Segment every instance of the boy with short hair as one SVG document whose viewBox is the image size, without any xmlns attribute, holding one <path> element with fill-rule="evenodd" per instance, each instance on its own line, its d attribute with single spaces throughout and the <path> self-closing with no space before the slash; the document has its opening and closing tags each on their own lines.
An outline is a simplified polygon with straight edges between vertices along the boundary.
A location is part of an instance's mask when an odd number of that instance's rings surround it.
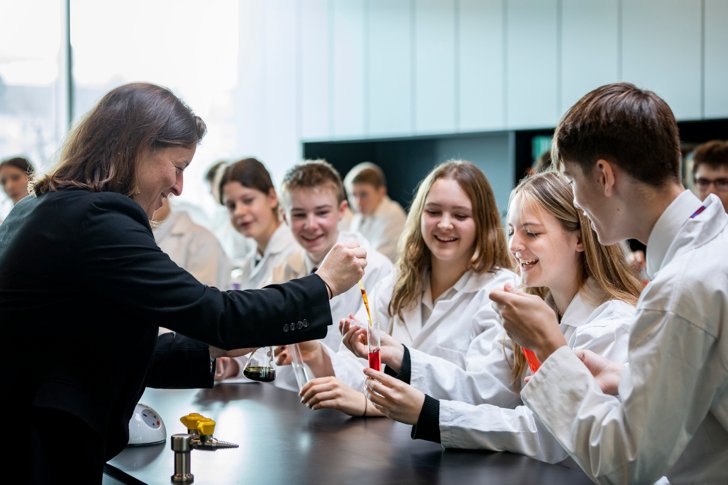
<svg viewBox="0 0 728 485">
<path fill-rule="evenodd" d="M 338 227 L 347 206 L 342 182 L 338 171 L 325 160 L 307 160 L 289 169 L 283 179 L 280 196 L 285 219 L 302 250 L 293 253 L 285 263 L 273 270 L 273 281 L 286 281 L 309 274 L 317 267 L 336 243 L 350 241 L 358 243 L 367 250 L 367 269 L 361 281 L 368 291 L 393 271 L 393 265 L 384 255 L 372 249 L 361 234 L 354 232 L 340 232 Z M 363 304 L 361 290 L 357 286 L 330 300 L 332 320 L 336 322 L 352 313 L 356 314 Z M 298 391 L 290 371 L 280 367 L 275 381 L 277 386 Z M 322 342 L 333 354 L 339 349 L 341 338 L 338 332 L 330 331 Z"/>
<path fill-rule="evenodd" d="M 386 256 L 393 262 L 397 260 L 399 239 L 403 230 L 406 217 L 406 213 L 399 204 L 388 197 L 385 177 L 381 168 L 370 162 L 362 162 L 351 169 L 347 174 L 345 181 L 346 189 L 351 196 L 354 213 L 349 227 L 351 231 L 359 232 L 369 241 L 372 247 Z"/>
<path fill-rule="evenodd" d="M 699 145 L 693 150 L 693 177 L 695 186 L 698 191 L 698 196 L 703 200 L 711 193 L 719 197 L 723 205 L 725 211 L 728 212 L 728 141 L 718 140 L 712 140 Z"/>
<path fill-rule="evenodd" d="M 657 95 L 625 82 L 602 86 L 584 96 L 565 114 L 554 134 L 554 158 L 574 185 L 574 199 L 591 221 L 603 245 L 632 237 L 647 244 L 647 272 L 651 279 L 639 299 L 629 341 L 628 364 L 623 368 L 587 353 L 576 354 L 567 347 L 554 314 L 540 299 L 508 288 L 490 294 L 499 307 L 506 330 L 520 344 L 535 351 L 543 364 L 522 391 L 523 400 L 592 480 L 614 483 L 649 483 L 665 475 L 673 483 L 728 483 L 728 257 L 728 217 L 718 196 L 709 195 L 702 202 L 681 184 L 679 139 L 676 121 L 670 107 Z"/>
</svg>

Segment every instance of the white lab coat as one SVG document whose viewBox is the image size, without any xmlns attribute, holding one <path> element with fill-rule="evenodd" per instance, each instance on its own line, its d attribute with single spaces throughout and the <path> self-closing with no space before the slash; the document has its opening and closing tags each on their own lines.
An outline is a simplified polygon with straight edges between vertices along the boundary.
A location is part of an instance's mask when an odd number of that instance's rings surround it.
<svg viewBox="0 0 728 485">
<path fill-rule="evenodd" d="M 398 203 L 385 196 L 371 215 L 365 216 L 360 213 L 354 213 L 349 228 L 353 232 L 359 232 L 369 241 L 372 247 L 389 258 L 392 262 L 396 262 L 398 251 L 397 245 L 405 225 L 406 213 Z"/>
<path fill-rule="evenodd" d="M 391 275 L 393 271 L 393 266 L 389 259 L 377 251 L 373 250 L 361 234 L 352 232 L 340 232 L 337 242 L 356 242 L 367 250 L 367 264 L 364 275 L 361 281 L 368 292 L 376 288 L 377 283 Z M 338 321 L 351 313 L 356 315 L 363 306 L 361 291 L 358 285 L 354 285 L 352 288 L 330 300 L 331 313 L 333 324 L 327 333 L 326 337 L 319 340 L 322 344 L 330 349 L 338 349 L 341 342 L 341 337 L 338 331 Z M 289 255 L 286 261 L 274 269 L 273 278 L 275 282 L 282 282 L 308 275 L 313 271 L 315 264 L 302 249 Z M 278 366 L 275 385 L 282 388 L 298 392 L 298 387 L 291 366 Z"/>
<path fill-rule="evenodd" d="M 153 229 L 155 239 L 160 248 L 177 264 L 189 272 L 202 283 L 222 289 L 227 289 L 229 284 L 231 264 L 221 244 L 214 234 L 206 228 L 193 222 L 186 212 L 179 210 L 172 210 L 166 219 Z"/>
<path fill-rule="evenodd" d="M 423 355 L 428 354 L 464 367 L 468 359 L 481 351 L 481 345 L 495 338 L 503 329 L 490 303 L 489 294 L 493 289 L 502 289 L 506 283 L 515 284 L 515 274 L 509 270 L 502 269 L 493 273 L 466 271 L 451 289 L 432 303 L 429 274 L 422 275 L 425 287 L 421 302 L 403 313 L 404 321 L 398 317 L 390 317 L 387 313 L 393 290 L 395 278 L 394 274 L 381 283 L 371 299 L 373 316 L 380 324 L 382 331 L 390 334 L 410 349 L 411 354 Z M 336 375 L 343 382 L 356 389 L 362 389 L 366 378 L 361 370 L 369 364 L 366 360 L 357 358 L 342 343 L 336 354 L 330 353 Z M 366 322 L 366 314 L 361 312 L 356 317 L 362 322 Z"/>
<path fill-rule="evenodd" d="M 440 429 L 441 445 L 450 448 L 481 448 L 519 453 L 550 463 L 562 461 L 568 457 L 566 452 L 546 429 L 542 427 L 528 408 L 522 405 L 519 395 L 520 386 L 512 385 L 511 366 L 514 358 L 511 339 L 504 332 L 493 344 L 483 360 L 476 364 L 477 371 L 466 370 L 425 359 L 413 360 L 413 378 L 417 369 L 417 379 L 412 378 L 412 385 L 433 397 L 453 400 L 440 400 Z M 609 300 L 600 304 L 606 297 L 593 280 L 588 280 L 571 301 L 560 322 L 560 327 L 570 348 L 591 350 L 616 362 L 626 362 L 629 332 L 634 314 L 634 306 L 619 300 Z"/>
<path fill-rule="evenodd" d="M 274 277 L 274 272 L 279 266 L 283 265 L 289 256 L 301 250 L 287 224 L 281 223 L 271 237 L 261 258 L 257 253 L 257 248 L 253 248 L 245 257 L 241 263 L 240 267 L 242 271 L 241 289 L 257 289 L 273 283 L 281 283 L 288 280 L 281 280 Z M 260 258 L 259 262 L 256 264 L 256 258 Z"/>
<path fill-rule="evenodd" d="M 711 195 L 703 202 L 705 210 L 694 218 L 690 217 L 702 202 L 691 193 L 685 190 L 666 209 L 655 224 L 647 244 L 647 269 L 653 279 L 645 288 L 638 303 L 628 348 L 629 364 L 623 371 L 619 386 L 619 398 L 601 393 L 592 376 L 569 349 L 561 348 L 551 355 L 521 393 L 524 401 L 588 475 L 603 483 L 642 483 L 652 481 L 665 474 L 672 483 L 728 483 L 728 257 L 728 217 L 718 197 Z"/>
</svg>

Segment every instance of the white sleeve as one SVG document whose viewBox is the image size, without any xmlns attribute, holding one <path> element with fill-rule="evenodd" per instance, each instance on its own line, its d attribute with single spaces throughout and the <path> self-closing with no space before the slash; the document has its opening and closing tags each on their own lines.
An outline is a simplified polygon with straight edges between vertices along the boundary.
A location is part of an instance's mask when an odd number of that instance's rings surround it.
<svg viewBox="0 0 728 485">
<path fill-rule="evenodd" d="M 673 313 L 655 310 L 640 311 L 630 340 L 629 365 L 623 372 L 619 387 L 620 400 L 613 396 L 603 394 L 593 378 L 571 349 L 563 346 L 549 357 L 522 392 L 522 399 L 588 475 L 602 483 L 642 483 L 656 480 L 668 472 L 686 448 L 699 425 L 704 421 L 717 392 L 715 377 L 706 371 L 706 358 L 714 347 L 716 337 Z"/>
<path fill-rule="evenodd" d="M 509 409 L 486 404 L 476 405 L 455 401 L 442 400 L 440 404 L 440 421 L 439 426 L 442 445 L 448 448 L 485 449 L 496 451 L 506 451 L 522 454 L 544 462 L 555 463 L 562 461 L 569 456 L 553 437 L 535 418 L 532 412 L 525 405 Z"/>
<path fill-rule="evenodd" d="M 446 359 L 438 357 L 410 348 L 411 366 L 410 385 L 436 399 L 449 399 L 479 404 L 486 403 L 507 407 L 512 407 L 521 403 L 518 391 L 512 383 L 512 366 L 513 358 L 511 341 L 499 327 L 478 335 L 469 346 L 466 357 L 466 369 Z"/>
</svg>

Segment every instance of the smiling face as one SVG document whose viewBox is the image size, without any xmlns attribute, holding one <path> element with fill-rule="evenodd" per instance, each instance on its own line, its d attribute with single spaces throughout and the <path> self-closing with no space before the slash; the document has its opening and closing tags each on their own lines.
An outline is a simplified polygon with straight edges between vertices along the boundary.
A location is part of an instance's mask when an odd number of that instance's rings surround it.
<svg viewBox="0 0 728 485">
<path fill-rule="evenodd" d="M 337 241 L 339 234 L 338 225 L 343 217 L 347 205 L 345 201 L 339 203 L 336 191 L 331 187 L 324 185 L 319 187 L 287 189 L 286 197 L 286 219 L 296 240 L 305 250 L 314 262 L 320 262 Z"/>
<path fill-rule="evenodd" d="M 472 203 L 468 196 L 454 179 L 448 178 L 440 178 L 434 182 L 425 200 L 420 226 L 424 241 L 431 253 L 434 260 L 460 265 L 465 268 L 469 266 L 475 247 L 476 224 L 473 218 Z"/>
<path fill-rule="evenodd" d="M 167 197 L 171 194 L 180 195 L 183 188 L 183 172 L 191 162 L 197 147 L 187 147 L 176 146 L 156 149 L 145 149 L 140 158 L 137 171 L 136 182 L 137 192 L 131 197 L 142 207 L 151 221 L 155 211 L 162 206 L 162 199 Z"/>
<path fill-rule="evenodd" d="M 28 194 L 27 188 L 29 179 L 27 173 L 21 169 L 12 165 L 7 164 L 0 167 L 0 184 L 8 197 L 12 200 L 13 203 L 16 203 Z"/>
<path fill-rule="evenodd" d="M 273 189 L 266 193 L 254 188 L 244 186 L 238 180 L 223 184 L 223 201 L 230 216 L 231 223 L 236 230 L 245 236 L 253 238 L 263 252 L 270 237 L 279 225 L 279 220 L 275 212 L 278 202 L 277 195 Z"/>
<path fill-rule="evenodd" d="M 523 285 L 527 287 L 546 287 L 557 293 L 562 288 L 571 287 L 581 271 L 580 254 L 583 250 L 578 231 L 567 231 L 558 219 L 544 210 L 534 202 L 525 200 L 524 196 L 516 195 L 511 202 L 507 219 L 508 225 L 510 250 L 519 267 Z"/>
</svg>

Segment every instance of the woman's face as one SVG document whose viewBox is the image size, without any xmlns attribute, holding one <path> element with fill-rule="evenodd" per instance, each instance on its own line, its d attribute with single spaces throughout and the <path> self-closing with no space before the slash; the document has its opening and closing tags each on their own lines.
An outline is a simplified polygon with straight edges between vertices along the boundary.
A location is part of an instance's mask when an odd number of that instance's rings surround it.
<svg viewBox="0 0 728 485">
<path fill-rule="evenodd" d="M 0 168 L 0 182 L 6 194 L 15 204 L 29 193 L 27 189 L 29 178 L 26 172 L 19 168 L 11 165 L 6 165 L 1 167 Z"/>
<path fill-rule="evenodd" d="M 513 199 L 508 215 L 508 225 L 510 250 L 519 267 L 523 285 L 527 287 L 547 287 L 553 291 L 572 283 L 580 268 L 579 253 L 583 251 L 578 231 L 568 232 L 558 220 L 535 203 L 524 203 L 521 197 L 517 196 Z"/>
<path fill-rule="evenodd" d="M 183 187 L 183 172 L 190 163 L 196 151 L 196 147 L 189 148 L 185 147 L 169 147 L 158 149 L 148 149 L 143 152 L 140 158 L 139 167 L 137 171 L 137 181 L 136 185 L 137 191 L 132 197 L 135 201 L 141 205 L 150 220 L 153 219 L 154 212 L 162 206 L 162 200 L 171 194 L 180 195 Z"/>
<path fill-rule="evenodd" d="M 476 232 L 476 225 L 473 217 L 472 204 L 470 199 L 455 180 L 450 178 L 440 178 L 434 182 L 425 200 L 421 221 L 421 230 L 424 241 L 431 253 L 433 258 L 439 261 L 468 266 L 474 251 Z"/>
<path fill-rule="evenodd" d="M 246 237 L 251 237 L 259 243 L 266 243 L 269 237 L 275 230 L 278 224 L 278 219 L 274 211 L 278 204 L 278 200 L 275 191 L 271 190 L 267 194 L 257 189 L 244 186 L 239 182 L 234 181 L 223 184 L 223 202 L 228 210 L 231 223 L 236 230 Z"/>
</svg>

